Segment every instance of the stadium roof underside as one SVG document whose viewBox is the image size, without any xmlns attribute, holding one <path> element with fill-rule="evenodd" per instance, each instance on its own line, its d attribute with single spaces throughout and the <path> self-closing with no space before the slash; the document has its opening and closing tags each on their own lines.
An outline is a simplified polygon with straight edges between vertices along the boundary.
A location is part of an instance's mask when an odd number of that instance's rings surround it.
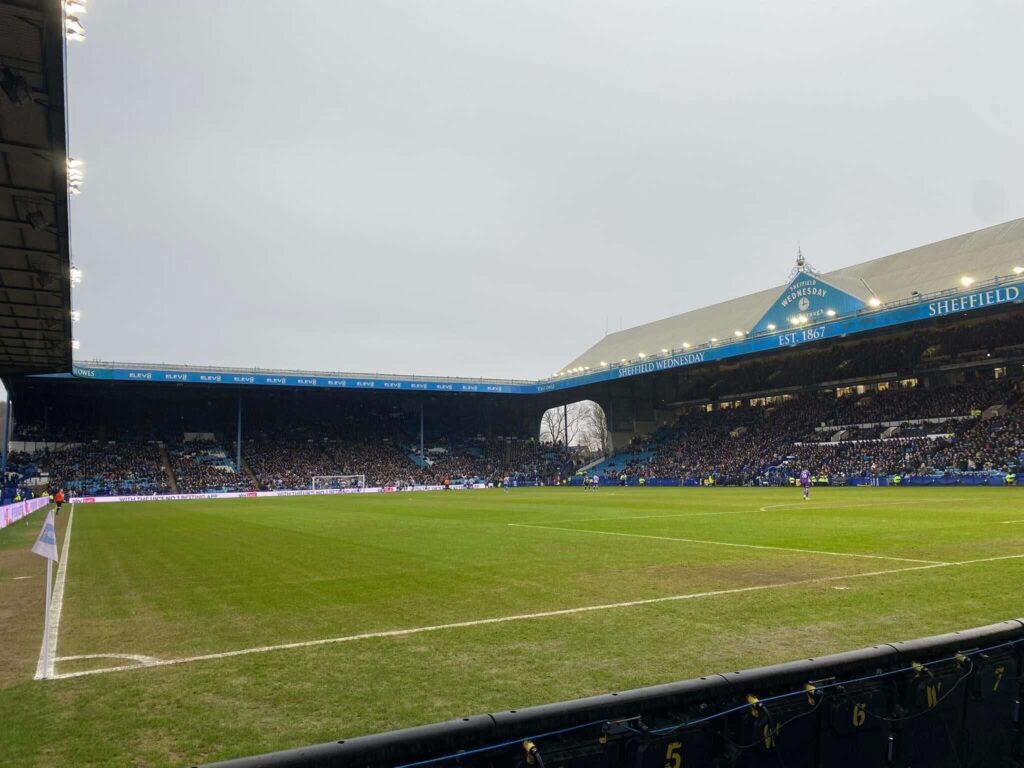
<svg viewBox="0 0 1024 768">
<path fill-rule="evenodd" d="M 1024 218 L 816 276 L 826 285 L 870 307 L 870 301 L 886 305 L 913 297 L 963 291 L 962 277 L 969 276 L 978 284 L 998 276 L 1012 276 L 1024 263 Z M 789 284 L 783 285 L 608 335 L 565 366 L 563 371 L 598 370 L 606 364 L 615 365 L 658 356 L 660 352 L 696 348 L 714 340 L 731 341 L 739 334 L 748 337 Z"/>
<path fill-rule="evenodd" d="M 0 0 L 0 375 L 70 371 L 71 365 L 70 263 L 68 228 L 63 11 L 58 0 Z"/>
</svg>

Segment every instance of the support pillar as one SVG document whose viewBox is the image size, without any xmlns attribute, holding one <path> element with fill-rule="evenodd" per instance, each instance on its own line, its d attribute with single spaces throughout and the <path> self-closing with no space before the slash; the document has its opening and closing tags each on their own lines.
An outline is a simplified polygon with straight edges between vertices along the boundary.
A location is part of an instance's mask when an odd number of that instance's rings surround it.
<svg viewBox="0 0 1024 768">
<path fill-rule="evenodd" d="M 10 393 L 8 393 L 8 398 L 6 402 L 6 414 L 3 437 L 2 466 L 0 469 L 0 484 L 0 503 L 6 488 L 6 475 L 12 430 L 13 408 L 13 402 L 10 397 Z"/>
<path fill-rule="evenodd" d="M 241 461 L 242 424 L 242 401 L 241 394 L 239 394 L 237 404 L 237 422 L 236 445 L 236 472 L 240 474 L 242 472 Z"/>
</svg>

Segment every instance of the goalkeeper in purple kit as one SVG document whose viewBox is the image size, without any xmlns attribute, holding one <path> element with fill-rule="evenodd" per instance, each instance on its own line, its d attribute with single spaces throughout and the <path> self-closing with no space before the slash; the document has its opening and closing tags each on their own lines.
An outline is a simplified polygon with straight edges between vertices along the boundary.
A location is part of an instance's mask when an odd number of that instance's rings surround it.
<svg viewBox="0 0 1024 768">
<path fill-rule="evenodd" d="M 803 490 L 803 496 L 804 500 L 809 500 L 809 492 L 811 481 L 810 472 L 806 468 L 801 470 L 799 477 L 799 483 Z"/>
</svg>

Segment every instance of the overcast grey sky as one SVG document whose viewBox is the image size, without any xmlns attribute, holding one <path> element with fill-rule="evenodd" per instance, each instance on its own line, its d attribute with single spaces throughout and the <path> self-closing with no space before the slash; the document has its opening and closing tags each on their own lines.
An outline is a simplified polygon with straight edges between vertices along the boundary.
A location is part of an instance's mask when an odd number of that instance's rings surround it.
<svg viewBox="0 0 1024 768">
<path fill-rule="evenodd" d="M 1024 103 L 1021 96 L 1023 5 L 1019 0 L 685 0 L 345 1 L 311 0 L 89 0 L 86 42 L 69 44 L 70 153 L 86 160 L 85 184 L 72 209 L 73 251 L 86 277 L 77 291 L 79 358 L 376 372 L 533 377 L 552 373 L 610 330 L 646 322 L 779 283 L 790 269 L 798 240 L 812 265 L 829 270 L 1024 215 Z"/>
</svg>

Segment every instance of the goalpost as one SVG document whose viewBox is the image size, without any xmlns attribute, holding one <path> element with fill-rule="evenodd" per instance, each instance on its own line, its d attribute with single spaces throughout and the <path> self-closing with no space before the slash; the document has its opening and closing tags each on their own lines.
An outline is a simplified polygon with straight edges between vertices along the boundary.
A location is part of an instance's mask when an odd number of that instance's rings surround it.
<svg viewBox="0 0 1024 768">
<path fill-rule="evenodd" d="M 316 476 L 312 477 L 312 490 L 340 489 L 359 488 L 365 488 L 365 475 L 338 475 Z"/>
</svg>

